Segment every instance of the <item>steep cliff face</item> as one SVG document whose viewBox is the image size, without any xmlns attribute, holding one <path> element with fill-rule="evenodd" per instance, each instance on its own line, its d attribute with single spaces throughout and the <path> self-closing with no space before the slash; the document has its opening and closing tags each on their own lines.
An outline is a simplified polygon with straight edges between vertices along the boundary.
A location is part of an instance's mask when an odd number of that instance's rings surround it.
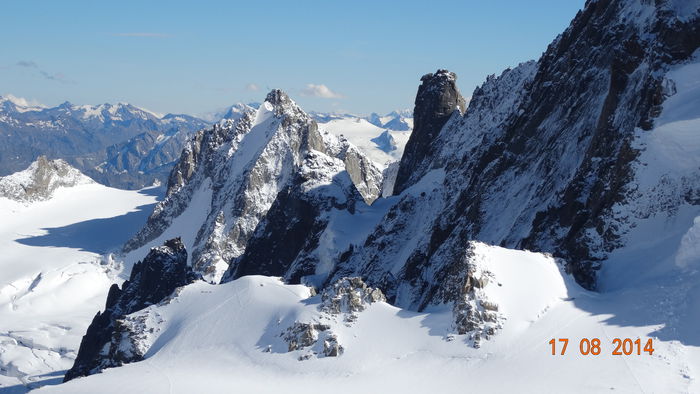
<svg viewBox="0 0 700 394">
<path fill-rule="evenodd" d="M 185 148 L 179 162 L 170 175 L 166 199 L 156 207 L 147 224 L 124 248 L 127 252 L 146 247 L 159 239 L 169 229 L 177 233 L 183 231 L 182 226 L 189 226 L 188 246 L 192 251 L 191 264 L 209 280 L 218 282 L 231 261 L 242 255 L 251 236 L 278 198 L 282 198 L 297 186 L 300 172 L 310 152 L 332 156 L 334 171 L 340 168 L 350 178 L 365 200 L 370 203 L 379 195 L 381 186 L 381 171 L 352 145 L 329 134 L 319 132 L 316 123 L 305 113 L 282 91 L 273 90 L 258 109 L 250 109 L 238 119 L 226 120 L 210 129 L 199 132 Z M 198 205 L 201 212 L 185 224 L 177 222 L 178 217 L 190 217 L 188 211 L 195 210 Z"/>
<path fill-rule="evenodd" d="M 335 276 L 358 275 L 366 277 L 371 285 L 381 284 L 389 299 L 401 305 L 420 309 L 446 300 L 440 295 L 442 270 L 465 265 L 459 262 L 470 239 L 498 245 L 549 252 L 566 259 L 568 269 L 582 286 L 596 288 L 596 271 L 611 252 L 625 246 L 625 236 L 644 216 L 644 208 L 625 214 L 640 198 L 637 161 L 645 131 L 649 134 L 668 94 L 669 80 L 663 77 L 676 64 L 691 61 L 699 43 L 697 5 L 675 2 L 591 1 L 537 63 L 529 62 L 491 78 L 475 91 L 465 116 L 453 116 L 436 136 L 429 129 L 422 135 L 418 114 L 425 110 L 416 106 L 416 125 L 411 139 L 429 141 L 418 157 L 406 154 L 400 166 L 414 170 L 395 190 L 404 192 L 360 250 L 356 250 Z M 666 186 L 664 179 L 655 179 L 645 192 L 680 196 L 654 212 L 684 221 L 677 213 L 683 206 L 697 206 L 696 196 L 699 183 L 686 176 L 670 183 L 684 184 L 683 190 Z M 684 152 L 678 162 L 691 158 L 693 152 Z M 645 235 L 650 243 L 654 236 L 650 233 Z"/>
<path fill-rule="evenodd" d="M 75 363 L 65 376 L 64 381 L 96 373 L 105 368 L 118 366 L 124 363 L 140 360 L 144 355 L 131 350 L 128 334 L 128 320 L 123 320 L 127 315 L 164 300 L 178 288 L 191 282 L 195 278 L 187 264 L 187 251 L 179 238 L 167 241 L 163 246 L 153 248 L 142 262 L 135 264 L 129 278 L 120 289 L 116 284 L 111 287 L 106 302 L 105 311 L 97 313 L 82 340 Z"/>
<path fill-rule="evenodd" d="M 254 234 L 249 241 L 244 254 L 240 258 L 233 261 L 222 281 L 226 282 L 245 275 L 255 274 L 259 275 L 280 276 L 293 283 L 305 282 L 319 286 L 323 284 L 333 267 L 332 251 L 341 249 L 334 243 L 343 241 L 333 231 L 334 225 L 343 218 L 352 216 L 359 207 L 368 207 L 355 186 L 344 162 L 332 156 L 313 151 L 308 153 L 296 176 L 284 191 L 279 193 L 266 216 L 259 224 Z M 345 231 L 353 231 L 348 227 Z"/>
<path fill-rule="evenodd" d="M 439 70 L 435 73 L 427 74 L 422 77 L 415 100 L 414 119 L 414 130 L 406 145 L 404 153 L 401 159 L 394 187 L 394 194 L 398 194 L 417 179 L 414 174 L 423 159 L 433 154 L 430 149 L 434 140 L 455 111 L 464 112 L 466 104 L 456 85 L 457 75 L 446 70 Z"/>
</svg>

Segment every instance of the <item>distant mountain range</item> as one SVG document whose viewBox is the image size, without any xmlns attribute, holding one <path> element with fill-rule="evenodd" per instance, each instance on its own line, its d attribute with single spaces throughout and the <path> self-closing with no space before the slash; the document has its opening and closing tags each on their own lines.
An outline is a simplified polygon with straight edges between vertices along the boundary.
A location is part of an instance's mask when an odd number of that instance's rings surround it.
<svg viewBox="0 0 700 394">
<path fill-rule="evenodd" d="M 172 114 L 161 116 L 129 104 L 74 105 L 67 102 L 52 108 L 23 106 L 21 101 L 2 97 L 0 101 L 0 175 L 6 175 L 24 169 L 39 156 L 44 155 L 51 159 L 63 159 L 93 179 L 108 186 L 133 189 L 140 188 L 166 178 L 184 143 L 193 132 L 208 125 L 206 121 L 188 115 Z"/>
<path fill-rule="evenodd" d="M 49 159 L 62 159 L 96 181 L 109 186 L 126 189 L 137 189 L 154 184 L 165 184 L 187 141 L 199 130 L 224 120 L 237 120 L 247 112 L 258 108 L 260 103 L 238 103 L 206 115 L 205 119 L 183 114 L 170 114 L 162 115 L 125 103 L 93 105 L 76 105 L 66 102 L 55 107 L 28 104 L 27 100 L 0 96 L 0 176 L 8 175 L 26 168 L 40 156 L 44 155 Z M 321 123 L 328 123 L 328 129 L 336 134 L 342 134 L 380 164 L 399 159 L 413 123 L 409 111 L 396 111 L 384 116 L 375 114 L 365 117 L 347 114 L 343 115 L 315 113 L 314 117 Z M 385 130 L 402 131 L 407 137 L 396 136 L 397 146 L 371 143 L 371 139 L 379 137 Z M 360 130 L 346 126 L 357 121 L 362 121 Z"/>
</svg>

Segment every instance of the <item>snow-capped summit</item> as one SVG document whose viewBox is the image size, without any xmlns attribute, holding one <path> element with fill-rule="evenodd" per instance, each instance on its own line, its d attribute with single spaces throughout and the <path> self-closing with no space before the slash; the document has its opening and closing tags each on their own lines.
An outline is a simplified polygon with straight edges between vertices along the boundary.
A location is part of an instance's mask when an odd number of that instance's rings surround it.
<svg viewBox="0 0 700 394">
<path fill-rule="evenodd" d="M 212 123 L 219 122 L 228 119 L 234 120 L 240 118 L 243 114 L 249 110 L 258 108 L 261 104 L 258 102 L 245 103 L 239 102 L 232 105 L 213 111 L 199 114 L 198 117 Z"/>
<path fill-rule="evenodd" d="M 84 175 L 78 170 L 72 167 L 66 162 L 60 159 L 54 160 L 49 160 L 44 156 L 40 156 L 37 160 L 32 163 L 27 169 L 4 177 L 0 177 L 0 196 L 21 202 L 32 202 L 50 199 L 54 191 L 61 187 L 72 187 L 77 185 L 95 183 L 92 179 Z"/>
<path fill-rule="evenodd" d="M 270 216 L 269 211 L 302 210 L 309 203 L 299 199 L 299 194 L 310 187 L 319 192 L 337 193 L 337 209 L 343 209 L 376 199 L 381 189 L 381 171 L 355 147 L 345 140 L 319 130 L 315 121 L 303 111 L 281 90 L 273 90 L 268 94 L 264 103 L 257 108 L 246 107 L 243 115 L 236 119 L 225 119 L 211 128 L 197 133 L 184 149 L 180 159 L 170 176 L 165 200 L 158 204 L 145 227 L 124 247 L 130 256 L 142 257 L 149 247 L 162 242 L 172 234 L 178 234 L 191 252 L 190 263 L 209 280 L 217 282 L 233 261 L 242 256 L 250 239 L 262 225 L 261 220 Z M 298 238 L 299 244 L 289 242 L 285 247 L 290 252 L 294 249 L 303 247 L 304 238 Z M 310 219 L 315 216 L 315 208 L 304 213 Z M 295 236 L 300 237 L 306 227 L 298 228 Z M 285 198 L 294 205 L 281 205 Z"/>
<path fill-rule="evenodd" d="M 59 106 L 66 110 L 76 114 L 86 120 L 95 119 L 101 122 L 112 121 L 112 122 L 123 121 L 127 121 L 135 117 L 145 120 L 151 120 L 155 121 L 163 117 L 162 115 L 134 106 L 128 103 L 124 103 L 120 102 L 116 104 L 107 103 L 95 106 L 91 105 L 73 105 L 67 102 Z"/>
</svg>

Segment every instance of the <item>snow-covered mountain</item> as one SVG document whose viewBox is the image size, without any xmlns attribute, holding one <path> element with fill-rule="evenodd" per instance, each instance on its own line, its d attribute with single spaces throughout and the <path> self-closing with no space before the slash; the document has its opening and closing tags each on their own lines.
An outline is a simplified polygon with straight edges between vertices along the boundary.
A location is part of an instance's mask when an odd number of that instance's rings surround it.
<svg viewBox="0 0 700 394">
<path fill-rule="evenodd" d="M 235 120 L 239 118 L 244 115 L 247 111 L 258 109 L 261 104 L 257 102 L 247 103 L 243 103 L 239 102 L 230 106 L 214 111 L 210 112 L 200 115 L 201 118 L 211 123 L 219 122 L 225 119 Z"/>
<path fill-rule="evenodd" d="M 376 113 L 375 112 L 364 118 L 368 121 L 378 127 L 396 131 L 410 131 L 413 127 L 413 112 L 410 108 L 405 110 L 393 111 L 388 114 L 381 116 Z"/>
<path fill-rule="evenodd" d="M 412 111 L 395 111 L 384 116 L 380 116 L 375 113 L 365 117 L 349 114 L 334 114 L 311 112 L 310 114 L 318 123 L 320 129 L 326 130 L 339 137 L 345 138 L 358 148 L 378 165 L 384 169 L 390 163 L 399 161 L 409 138 L 413 127 Z"/>
<path fill-rule="evenodd" d="M 0 197 L 26 203 L 45 200 L 51 198 L 57 189 L 63 187 L 73 187 L 78 185 L 94 183 L 92 179 L 84 175 L 64 161 L 59 159 L 50 161 L 44 156 L 40 156 L 37 160 L 30 165 L 27 169 L 4 177 L 0 177 Z"/>
<path fill-rule="evenodd" d="M 697 392 L 700 366 L 700 335 L 693 327 L 700 321 L 697 242 L 700 211 L 699 144 L 700 0 L 591 0 L 540 58 L 491 77 L 474 91 L 468 106 L 456 87 L 456 75 L 444 69 L 423 76 L 416 96 L 413 128 L 398 165 L 391 165 L 383 172 L 351 142 L 328 130 L 329 123 L 348 119 L 329 119 L 319 125 L 280 90 L 273 90 L 259 108 L 200 132 L 188 144 L 169 178 L 166 199 L 157 205 L 144 228 L 126 244 L 121 260 L 128 266 L 139 260 L 128 283 L 111 289 L 104 314 L 96 316 L 81 344 L 79 357 L 57 393 L 131 390 L 226 391 L 234 384 L 247 392 L 301 391 L 329 385 L 336 391 L 464 392 L 465 384 L 475 391 L 606 391 Z M 652 339 L 654 351 L 632 356 L 613 356 L 613 338 Z M 576 352 L 580 338 L 599 339 L 604 350 L 596 357 Z M 553 356 L 548 342 L 554 338 L 572 338 L 572 349 L 566 356 Z M 83 379 L 72 379 L 130 362 L 134 363 Z M 395 135 L 374 135 L 383 145 Z M 217 285 L 191 279 L 198 274 Z"/>
<path fill-rule="evenodd" d="M 100 183 L 117 187 L 135 189 L 160 181 L 164 183 L 186 140 L 196 131 L 208 125 L 205 121 L 186 115 L 169 115 L 161 116 L 129 104 L 75 105 L 67 102 L 53 108 L 30 106 L 23 100 L 0 98 L 0 175 L 6 175 L 24 169 L 39 156 L 43 155 L 53 159 L 63 159 Z"/>
<path fill-rule="evenodd" d="M 171 174 L 166 197 L 154 211 L 146 227 L 124 247 L 136 259 L 142 258 L 151 246 L 158 245 L 174 236 L 181 236 L 191 256 L 190 263 L 209 280 L 218 282 L 231 261 L 241 256 L 250 238 L 264 222 L 269 224 L 270 210 L 284 214 L 307 216 L 308 222 L 301 221 L 295 231 L 305 230 L 315 216 L 332 209 L 354 210 L 357 205 L 366 205 L 378 197 L 381 190 L 382 172 L 356 148 L 345 140 L 319 130 L 315 122 L 306 114 L 283 92 L 274 90 L 257 110 L 250 108 L 239 120 L 228 119 L 196 134 L 183 151 L 180 161 Z M 295 256 L 294 250 L 303 246 L 302 233 L 295 233 L 295 243 L 285 242 L 290 258 Z"/>
<path fill-rule="evenodd" d="M 109 188 L 94 182 L 60 160 L 49 161 L 41 158 L 27 169 L 0 179 L 0 291 L 0 392 L 24 392 L 30 388 L 57 383 L 64 371 L 73 365 L 81 339 L 96 311 L 102 309 L 110 284 L 122 282 L 121 273 L 126 267 L 111 258 L 108 252 L 119 247 L 143 224 L 156 200 L 150 189 L 139 192 Z"/>
<path fill-rule="evenodd" d="M 0 176 L 22 170 L 40 155 L 65 160 L 98 182 L 110 186 L 129 189 L 137 189 L 156 183 L 165 184 L 170 172 L 179 158 L 182 149 L 195 132 L 212 124 L 228 120 L 235 121 L 246 113 L 259 107 L 260 103 L 239 103 L 205 115 L 204 119 L 182 114 L 171 114 L 161 115 L 124 103 L 95 105 L 74 105 L 68 102 L 53 108 L 30 104 L 25 100 L 11 96 L 5 97 L 0 96 Z M 410 134 L 411 118 L 406 112 L 393 112 L 378 120 L 387 124 L 382 131 L 365 122 L 355 126 L 352 122 L 363 118 L 349 115 L 344 117 L 324 115 L 335 120 L 326 128 L 337 135 L 344 134 L 357 146 L 381 166 L 390 161 L 397 161 Z M 385 128 L 392 135 L 393 145 L 383 145 L 370 141 L 383 133 Z"/>
</svg>

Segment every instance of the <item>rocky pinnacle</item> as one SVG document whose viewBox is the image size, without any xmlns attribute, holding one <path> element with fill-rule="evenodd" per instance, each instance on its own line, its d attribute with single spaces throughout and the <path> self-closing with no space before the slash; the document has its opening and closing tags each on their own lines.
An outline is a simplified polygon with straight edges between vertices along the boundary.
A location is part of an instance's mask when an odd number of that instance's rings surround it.
<svg viewBox="0 0 700 394">
<path fill-rule="evenodd" d="M 410 185 L 411 175 L 422 158 L 429 154 L 431 144 L 447 121 L 457 108 L 464 113 L 466 104 L 456 85 L 457 78 L 455 73 L 440 69 L 435 73 L 430 73 L 423 76 L 415 99 L 414 116 L 414 128 L 401 160 L 393 194 L 399 194 Z"/>
</svg>

